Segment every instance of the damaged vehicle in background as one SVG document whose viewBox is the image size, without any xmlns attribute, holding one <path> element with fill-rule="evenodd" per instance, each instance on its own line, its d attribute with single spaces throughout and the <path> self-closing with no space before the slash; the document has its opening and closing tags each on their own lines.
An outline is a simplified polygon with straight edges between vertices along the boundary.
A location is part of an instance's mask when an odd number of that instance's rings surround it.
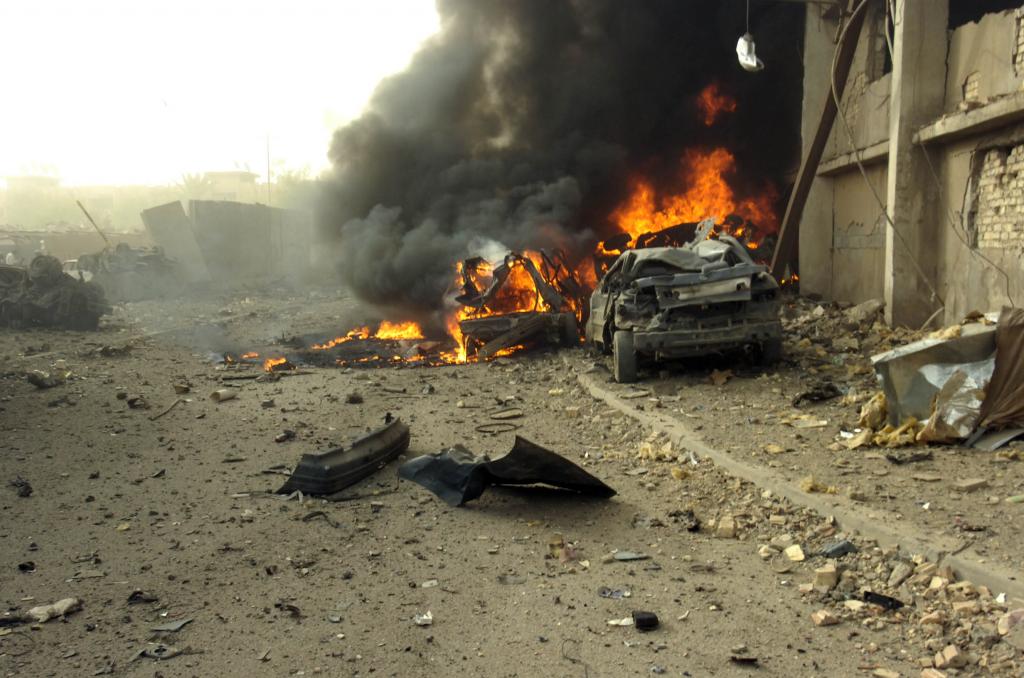
<svg viewBox="0 0 1024 678">
<path fill-rule="evenodd" d="M 708 237 L 715 225 L 713 220 L 705 220 L 698 225 L 694 239 L 685 246 L 625 250 L 610 267 L 591 296 L 589 320 L 586 325 L 587 343 L 613 355 L 615 380 L 621 383 L 636 381 L 638 362 L 696 357 L 742 349 L 750 350 L 759 363 L 776 362 L 781 356 L 780 288 L 765 266 L 755 263 L 744 245 L 731 236 Z"/>
</svg>

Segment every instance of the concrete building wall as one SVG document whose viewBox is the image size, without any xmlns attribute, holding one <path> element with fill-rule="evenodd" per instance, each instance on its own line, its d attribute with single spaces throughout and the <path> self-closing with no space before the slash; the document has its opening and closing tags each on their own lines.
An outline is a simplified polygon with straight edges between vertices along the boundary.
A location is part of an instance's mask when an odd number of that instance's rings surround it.
<svg viewBox="0 0 1024 678">
<path fill-rule="evenodd" d="M 1021 68 L 1013 68 L 1014 63 L 1022 59 L 1018 43 L 1024 33 L 1018 29 L 1022 18 L 1021 11 L 986 14 L 980 21 L 969 23 L 954 30 L 950 36 L 946 88 L 945 109 L 947 113 L 957 112 L 965 102 L 977 104 L 1020 90 L 1024 78 Z"/>
<path fill-rule="evenodd" d="M 917 326 L 939 308 L 938 321 L 956 322 L 971 310 L 993 311 L 1008 303 L 1024 304 L 1024 51 L 1024 9 L 990 13 L 978 21 L 947 30 L 947 0 L 897 0 L 893 72 L 879 75 L 876 44 L 869 15 L 852 67 L 842 108 L 854 130 L 854 143 L 838 118 L 801 223 L 800 262 L 802 291 L 838 301 L 858 302 L 873 297 L 888 298 L 892 323 Z M 805 42 L 805 89 L 821 88 L 819 71 L 827 71 L 834 48 L 835 22 L 819 18 L 823 9 L 809 6 Z M 899 230 L 893 232 L 853 160 L 851 149 L 860 148 L 870 182 L 882 198 Z M 804 139 L 817 121 L 821 109 L 804 104 Z M 827 230 L 820 222 L 832 219 Z"/>
<path fill-rule="evenodd" d="M 835 298 L 861 301 L 883 296 L 882 284 L 885 259 L 885 216 L 858 170 L 834 178 L 834 222 L 832 242 L 833 255 L 831 289 Z M 876 165 L 867 169 L 869 179 L 877 192 L 884 197 L 887 178 L 887 167 Z"/>
</svg>

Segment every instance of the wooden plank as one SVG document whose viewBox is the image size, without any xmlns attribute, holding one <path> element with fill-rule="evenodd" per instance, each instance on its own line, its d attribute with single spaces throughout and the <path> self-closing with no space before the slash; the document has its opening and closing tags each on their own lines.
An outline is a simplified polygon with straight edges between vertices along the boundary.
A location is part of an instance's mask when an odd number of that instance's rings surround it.
<svg viewBox="0 0 1024 678">
<path fill-rule="evenodd" d="M 816 133 L 801 166 L 784 215 L 771 265 L 771 273 L 777 280 L 783 277 L 786 269 L 795 259 L 799 237 L 799 226 L 806 201 L 834 123 L 837 112 L 835 99 L 830 88 Z M 835 81 L 837 97 L 841 102 L 865 17 L 867 3 L 862 3 L 857 11 L 850 16 L 845 40 L 837 48 Z M 850 0 L 849 9 L 853 9 L 856 0 Z"/>
</svg>

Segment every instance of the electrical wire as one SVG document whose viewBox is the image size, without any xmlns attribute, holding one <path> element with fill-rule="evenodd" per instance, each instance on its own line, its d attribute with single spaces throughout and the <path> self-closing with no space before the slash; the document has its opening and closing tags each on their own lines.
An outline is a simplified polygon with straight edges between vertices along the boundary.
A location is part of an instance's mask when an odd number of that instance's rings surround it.
<svg viewBox="0 0 1024 678">
<path fill-rule="evenodd" d="M 851 144 L 853 158 L 872 195 L 882 211 L 889 226 L 909 255 L 910 260 L 920 278 L 930 291 L 932 301 L 938 301 L 943 310 L 946 304 L 924 272 L 908 243 L 893 221 L 889 213 L 889 209 L 879 195 L 874 185 L 870 180 L 865 169 L 852 127 L 847 118 L 838 95 L 836 78 L 837 62 L 840 48 L 847 38 L 849 27 L 853 22 L 853 17 L 865 10 L 869 0 L 861 0 L 842 29 L 832 61 L 830 71 L 831 94 L 836 106 L 838 113 Z"/>
</svg>

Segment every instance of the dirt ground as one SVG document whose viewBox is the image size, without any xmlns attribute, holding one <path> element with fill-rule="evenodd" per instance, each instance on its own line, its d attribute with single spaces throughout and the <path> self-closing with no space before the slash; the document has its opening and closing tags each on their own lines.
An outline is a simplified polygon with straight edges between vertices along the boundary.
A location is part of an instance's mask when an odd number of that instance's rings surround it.
<svg viewBox="0 0 1024 678">
<path fill-rule="evenodd" d="M 970 656 L 960 674 L 1020 675 L 1021 651 L 999 638 L 996 621 L 1019 604 L 988 591 L 941 590 L 929 595 L 929 564 L 872 544 L 829 519 L 793 505 L 679 451 L 662 460 L 637 458 L 650 432 L 582 391 L 575 375 L 586 371 L 607 378 L 600 361 L 580 350 L 522 355 L 482 364 L 438 368 L 318 369 L 268 382 L 222 379 L 246 373 L 213 364 L 210 352 L 258 350 L 287 335 L 343 331 L 366 318 L 351 300 L 332 292 L 281 292 L 126 305 L 96 333 L 2 331 L 0 494 L 0 598 L 11 614 L 71 596 L 83 600 L 82 610 L 46 623 L 0 629 L 0 671 L 11 676 L 167 675 L 530 676 L 808 676 L 919 675 L 925 660 L 952 643 Z M 1021 462 L 995 462 L 993 454 L 936 447 L 932 460 L 897 467 L 876 450 L 834 451 L 827 448 L 856 418 L 856 407 L 827 403 L 807 407 L 829 425 L 800 431 L 779 423 L 792 397 L 815 379 L 794 349 L 792 362 L 771 373 L 741 366 L 723 386 L 709 383 L 710 365 L 648 378 L 645 405 L 675 413 L 711 445 L 787 472 L 858 491 L 923 530 L 961 535 L 985 558 L 1019 565 L 1020 506 L 1002 499 L 1024 491 Z M 331 503 L 273 495 L 301 454 L 345 443 L 393 413 L 412 427 L 411 457 L 457 444 L 494 455 L 509 450 L 514 434 L 487 435 L 476 430 L 500 399 L 523 409 L 517 433 L 578 463 L 619 491 L 606 501 L 550 490 L 493 488 L 467 506 L 452 509 L 418 485 L 398 480 L 396 462 L 350 490 L 350 500 Z M 837 561 L 843 574 L 838 584 L 809 590 L 816 570 L 831 561 L 813 554 L 848 536 L 860 550 Z M 28 369 L 50 370 L 62 359 L 74 377 L 64 385 L 38 390 L 23 378 Z M 984 476 L 990 487 L 962 496 L 951 493 L 947 481 L 914 481 L 924 471 L 948 478 Z M 865 586 L 909 603 L 898 611 L 853 605 Z M 639 610 L 655 612 L 662 624 L 650 633 L 607 624 Z M 937 626 L 921 622 L 924 615 L 968 600 L 977 604 L 968 621 L 962 608 Z M 561 563 L 548 546 L 557 534 L 575 547 L 576 558 Z M 886 588 L 898 563 L 927 576 Z M 217 404 L 206 396 L 226 383 L 240 388 L 238 398 Z M 772 548 L 801 543 L 807 560 L 793 562 Z M 833 609 L 838 624 L 817 626 L 810 615 Z M 647 554 L 645 560 L 616 561 L 615 550 Z M 20 477 L 32 485 L 28 498 L 7 483 Z M 619 600 L 598 595 L 603 586 L 631 594 Z M 191 619 L 176 632 L 154 627 Z M 284 429 L 296 432 L 294 440 L 274 443 Z M 129 407 L 135 396 L 143 396 L 149 409 Z M 779 455 L 764 452 L 768 443 L 788 448 Z M 174 384 L 190 384 L 190 394 L 175 395 Z M 131 602 L 135 590 L 156 600 Z M 149 658 L 161 644 L 168 659 Z M 688 510 L 702 523 L 692 533 Z M 429 610 L 432 625 L 414 622 Z"/>
</svg>

